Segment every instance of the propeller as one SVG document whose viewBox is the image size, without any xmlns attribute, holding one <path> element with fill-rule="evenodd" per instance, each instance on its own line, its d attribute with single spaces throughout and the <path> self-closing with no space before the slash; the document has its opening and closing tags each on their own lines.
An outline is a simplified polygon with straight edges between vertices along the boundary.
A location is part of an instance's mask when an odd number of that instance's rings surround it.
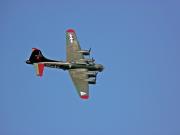
<svg viewBox="0 0 180 135">
<path fill-rule="evenodd" d="M 94 63 L 95 60 L 92 56 L 92 60 Z"/>
<path fill-rule="evenodd" d="M 91 50 L 91 47 L 89 50 L 89 60 L 90 58 L 91 52 L 90 54 Z"/>
<path fill-rule="evenodd" d="M 89 50 L 89 54 L 91 51 L 91 47 Z"/>
</svg>

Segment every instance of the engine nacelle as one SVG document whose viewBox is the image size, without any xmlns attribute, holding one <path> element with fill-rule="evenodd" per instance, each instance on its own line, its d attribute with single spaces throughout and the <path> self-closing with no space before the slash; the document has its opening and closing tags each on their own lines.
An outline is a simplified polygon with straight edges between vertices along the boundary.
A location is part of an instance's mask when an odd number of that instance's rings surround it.
<svg viewBox="0 0 180 135">
<path fill-rule="evenodd" d="M 88 63 L 94 63 L 95 60 L 93 58 L 91 59 L 85 58 L 87 59 L 80 59 L 81 62 Z"/>
<path fill-rule="evenodd" d="M 88 79 L 88 83 L 91 84 L 96 84 L 96 77 L 91 77 Z"/>
<path fill-rule="evenodd" d="M 84 55 L 90 55 L 90 53 L 91 49 L 87 50 L 80 50 L 79 52 L 83 54 Z"/>
<path fill-rule="evenodd" d="M 98 73 L 97 71 L 88 71 L 88 73 L 87 73 L 89 78 L 92 77 L 96 77 Z"/>
</svg>

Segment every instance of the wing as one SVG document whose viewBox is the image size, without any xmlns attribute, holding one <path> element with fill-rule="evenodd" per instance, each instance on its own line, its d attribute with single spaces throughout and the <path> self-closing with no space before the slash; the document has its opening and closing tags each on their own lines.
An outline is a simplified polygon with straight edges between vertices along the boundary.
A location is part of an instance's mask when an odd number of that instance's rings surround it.
<svg viewBox="0 0 180 135">
<path fill-rule="evenodd" d="M 78 52 L 82 49 L 81 48 L 78 41 L 75 31 L 71 29 L 70 29 L 66 31 L 66 50 L 67 56 L 66 60 L 69 62 L 79 61 L 80 59 L 84 59 L 84 55 L 83 57 L 82 53 Z"/>
<path fill-rule="evenodd" d="M 87 79 L 88 79 L 87 70 L 88 69 L 72 69 L 70 70 L 69 71 L 70 75 L 73 82 L 79 95 L 82 99 L 88 99 L 89 97 L 89 87 Z"/>
</svg>

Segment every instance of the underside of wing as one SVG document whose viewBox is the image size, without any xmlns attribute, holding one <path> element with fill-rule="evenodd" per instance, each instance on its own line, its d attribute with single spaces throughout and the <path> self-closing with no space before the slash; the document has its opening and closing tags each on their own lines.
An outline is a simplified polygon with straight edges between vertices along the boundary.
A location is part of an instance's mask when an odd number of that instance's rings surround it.
<svg viewBox="0 0 180 135">
<path fill-rule="evenodd" d="M 66 45 L 67 57 L 67 61 L 70 62 L 79 61 L 80 59 L 84 59 L 84 55 L 83 57 L 82 53 L 80 53 L 81 48 L 78 41 L 75 31 L 71 29 L 70 29 L 66 31 Z"/>
<path fill-rule="evenodd" d="M 72 69 L 70 70 L 69 71 L 70 75 L 74 84 L 79 95 L 82 99 L 88 99 L 89 97 L 89 87 L 87 79 L 88 77 L 87 73 L 87 69 Z"/>
</svg>

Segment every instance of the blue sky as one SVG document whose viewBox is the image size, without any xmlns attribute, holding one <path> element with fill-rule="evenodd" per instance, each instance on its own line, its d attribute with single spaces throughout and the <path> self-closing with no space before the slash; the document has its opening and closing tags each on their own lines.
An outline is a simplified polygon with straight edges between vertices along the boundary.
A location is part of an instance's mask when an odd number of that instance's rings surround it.
<svg viewBox="0 0 180 135">
<path fill-rule="evenodd" d="M 83 135 L 97 135 L 101 134 L 106 135 L 112 134 L 121 135 L 180 135 L 180 109 L 179 105 L 180 101 L 180 60 L 180 37 L 180 12 L 179 8 L 180 2 L 176 0 L 156 0 L 148 1 L 144 0 L 130 1 L 101 0 L 97 1 L 93 0 L 89 1 L 78 0 L 74 1 L 60 0 L 33 0 L 29 1 L 25 0 L 0 0 L 0 44 L 1 48 L 0 87 L 0 135 L 37 135 L 41 134 L 66 135 L 74 134 Z M 90 99 L 87 101 L 81 100 L 78 96 L 67 72 L 60 70 L 46 69 L 43 78 L 36 77 L 33 67 L 25 64 L 25 60 L 30 56 L 32 47 L 40 48 L 45 56 L 56 59 L 65 60 L 65 31 L 69 28 L 75 29 L 82 48 L 87 49 L 92 48 L 92 55 L 96 60 L 97 63 L 102 63 L 105 67 L 105 71 L 99 74 L 97 85 L 90 87 Z"/>
</svg>

